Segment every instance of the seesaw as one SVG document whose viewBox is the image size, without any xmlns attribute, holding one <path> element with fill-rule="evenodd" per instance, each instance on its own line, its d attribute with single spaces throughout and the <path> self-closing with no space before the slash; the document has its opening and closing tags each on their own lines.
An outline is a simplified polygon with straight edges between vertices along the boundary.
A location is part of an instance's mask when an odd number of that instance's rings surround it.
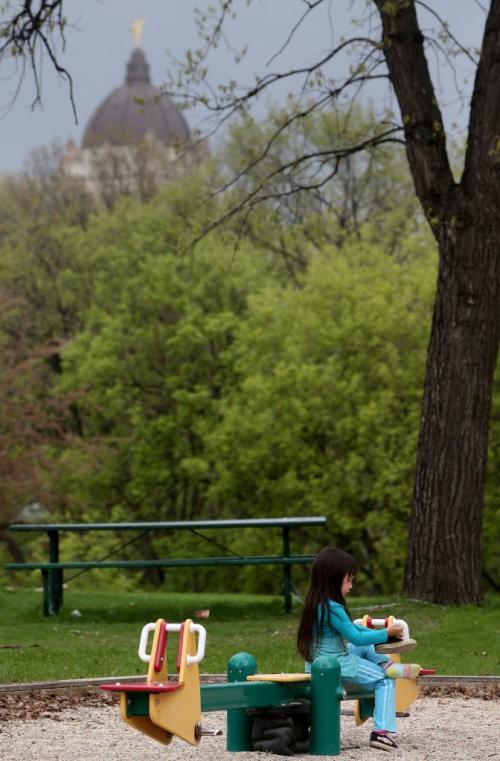
<svg viewBox="0 0 500 761">
<path fill-rule="evenodd" d="M 192 745 L 198 745 L 203 735 L 221 734 L 221 730 L 207 730 L 202 727 L 202 712 L 227 711 L 227 751 L 248 751 L 252 749 L 251 734 L 253 720 L 247 709 L 267 708 L 307 701 L 310 705 L 310 755 L 340 755 L 340 701 L 355 699 L 359 701 L 358 724 L 373 714 L 374 704 L 373 694 L 354 686 L 347 689 L 341 683 L 340 667 L 336 659 L 330 656 L 321 656 L 312 663 L 311 674 L 258 674 L 256 659 L 248 653 L 237 653 L 228 662 L 228 683 L 200 685 L 198 665 L 204 657 L 206 640 L 206 629 L 188 619 L 181 624 L 167 623 L 163 618 L 144 626 L 141 633 L 138 656 L 149 665 L 146 680 L 140 683 L 114 683 L 101 685 L 101 689 L 120 693 L 122 721 L 167 746 L 175 736 Z M 168 633 L 179 632 L 176 665 L 177 678 L 169 679 L 167 656 Z M 154 631 L 151 652 L 147 653 L 148 638 Z M 407 696 L 404 703 L 405 711 L 410 703 Z M 418 687 L 411 701 L 418 695 Z"/>
</svg>

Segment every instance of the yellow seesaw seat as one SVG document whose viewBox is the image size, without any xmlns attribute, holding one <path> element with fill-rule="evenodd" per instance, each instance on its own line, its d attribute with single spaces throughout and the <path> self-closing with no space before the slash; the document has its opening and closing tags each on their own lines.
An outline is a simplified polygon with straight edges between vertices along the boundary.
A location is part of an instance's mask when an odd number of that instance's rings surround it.
<svg viewBox="0 0 500 761">
<path fill-rule="evenodd" d="M 198 663 L 195 659 L 197 651 L 192 622 L 189 618 L 180 625 L 169 625 L 179 630 L 179 640 L 176 665 L 178 674 L 177 681 L 168 681 L 167 644 L 169 626 L 164 619 L 158 619 L 156 624 L 144 627 L 139 650 L 140 657 L 145 659 L 141 652 L 145 650 L 148 632 L 154 627 L 154 633 L 152 645 L 146 683 L 115 683 L 101 686 L 103 690 L 121 692 L 121 717 L 123 721 L 156 740 L 166 745 L 170 743 L 174 734 L 192 745 L 199 745 L 199 729 L 201 725 L 201 705 Z M 127 707 L 127 695 L 131 692 L 143 692 L 149 694 L 149 716 L 128 716 Z"/>
<path fill-rule="evenodd" d="M 288 673 L 266 674 L 256 674 L 247 676 L 245 681 L 265 681 L 282 683 L 289 682 L 303 682 L 311 680 L 311 674 L 303 672 L 299 672 L 297 673 Z"/>
</svg>

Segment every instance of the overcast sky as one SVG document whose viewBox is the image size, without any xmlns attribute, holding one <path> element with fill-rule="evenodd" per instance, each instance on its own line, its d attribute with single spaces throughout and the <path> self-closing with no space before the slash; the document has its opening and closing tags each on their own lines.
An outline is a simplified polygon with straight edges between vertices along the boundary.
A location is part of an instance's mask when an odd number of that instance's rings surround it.
<svg viewBox="0 0 500 761">
<path fill-rule="evenodd" d="M 75 124 L 66 83 L 55 75 L 47 60 L 43 66 L 43 107 L 31 110 L 34 88 L 28 74 L 13 106 L 6 110 L 18 80 L 3 65 L 0 69 L 0 107 L 4 108 L 0 121 L 0 172 L 20 170 L 31 149 L 52 143 L 56 139 L 66 141 L 71 138 L 80 142 L 86 123 L 97 106 L 113 89 L 123 83 L 126 64 L 134 45 L 130 26 L 137 16 L 145 19 L 142 46 L 150 65 L 153 83 L 161 86 L 168 68 L 172 68 L 166 53 L 180 59 L 188 49 L 199 46 L 194 18 L 194 8 L 215 5 L 215 0 L 81 0 L 66 0 L 65 12 L 71 26 L 67 31 L 67 48 L 60 58 L 73 77 L 78 120 Z M 266 68 L 266 62 L 281 48 L 290 30 L 303 13 L 306 4 L 301 0 L 254 0 L 248 8 L 245 0 L 239 0 L 240 13 L 230 27 L 230 41 L 236 49 L 248 44 L 249 50 L 241 65 L 235 67 L 231 56 L 219 51 L 210 62 L 210 76 L 215 83 L 231 79 L 251 83 L 255 72 L 263 73 L 309 62 L 319 52 L 324 52 L 348 30 L 348 19 L 365 6 L 362 0 L 328 0 L 313 14 L 281 56 Z M 480 45 L 484 21 L 481 5 L 489 5 L 486 0 L 427 0 L 427 4 L 448 20 L 455 35 L 463 45 Z M 438 77 L 435 59 L 431 61 L 437 85 L 440 89 L 447 124 L 455 120 L 463 131 L 467 122 L 467 109 L 458 101 L 452 76 L 442 66 Z M 467 65 L 464 59 L 458 62 L 458 78 L 462 84 L 467 72 Z M 191 126 L 198 122 L 199 113 L 187 113 Z M 433 22 L 428 13 L 421 21 L 427 30 Z M 286 94 L 283 88 L 274 95 L 278 100 Z M 264 115 L 266 102 L 259 107 Z"/>
</svg>

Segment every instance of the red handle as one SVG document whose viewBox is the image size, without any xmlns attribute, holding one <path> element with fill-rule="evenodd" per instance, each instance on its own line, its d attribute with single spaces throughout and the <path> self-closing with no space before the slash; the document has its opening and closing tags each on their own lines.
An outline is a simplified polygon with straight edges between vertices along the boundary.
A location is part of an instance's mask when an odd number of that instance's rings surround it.
<svg viewBox="0 0 500 761">
<path fill-rule="evenodd" d="M 160 629 L 154 665 L 154 669 L 155 673 L 160 672 L 163 666 L 166 649 L 167 641 L 167 633 L 166 624 L 167 623 L 163 622 Z"/>
</svg>

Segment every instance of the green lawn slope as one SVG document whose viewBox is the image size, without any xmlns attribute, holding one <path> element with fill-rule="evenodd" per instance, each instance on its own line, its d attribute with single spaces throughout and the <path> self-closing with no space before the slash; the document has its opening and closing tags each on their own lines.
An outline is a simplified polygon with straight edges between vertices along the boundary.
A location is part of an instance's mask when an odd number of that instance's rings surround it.
<svg viewBox="0 0 500 761">
<path fill-rule="evenodd" d="M 195 617 L 195 610 L 210 609 L 210 618 L 198 621 L 207 627 L 206 655 L 201 667 L 203 673 L 225 673 L 228 659 L 237 651 L 246 651 L 256 656 L 261 671 L 302 671 L 303 665 L 294 647 L 300 606 L 298 602 L 289 616 L 282 611 L 282 598 L 250 595 L 135 593 L 99 592 L 69 589 L 65 594 L 64 610 L 57 616 L 48 618 L 41 614 L 42 601 L 40 592 L 21 589 L 0 589 L 0 683 L 132 675 L 145 673 L 146 667 L 136 656 L 142 626 L 161 617 L 173 622 Z M 442 674 L 453 675 L 500 675 L 500 596 L 489 595 L 482 607 L 444 607 L 401 599 L 387 600 L 350 597 L 349 603 L 353 617 L 360 617 L 366 612 L 378 618 L 393 614 L 406 620 L 418 645 L 411 659 Z M 81 616 L 71 615 L 77 609 Z"/>
</svg>

